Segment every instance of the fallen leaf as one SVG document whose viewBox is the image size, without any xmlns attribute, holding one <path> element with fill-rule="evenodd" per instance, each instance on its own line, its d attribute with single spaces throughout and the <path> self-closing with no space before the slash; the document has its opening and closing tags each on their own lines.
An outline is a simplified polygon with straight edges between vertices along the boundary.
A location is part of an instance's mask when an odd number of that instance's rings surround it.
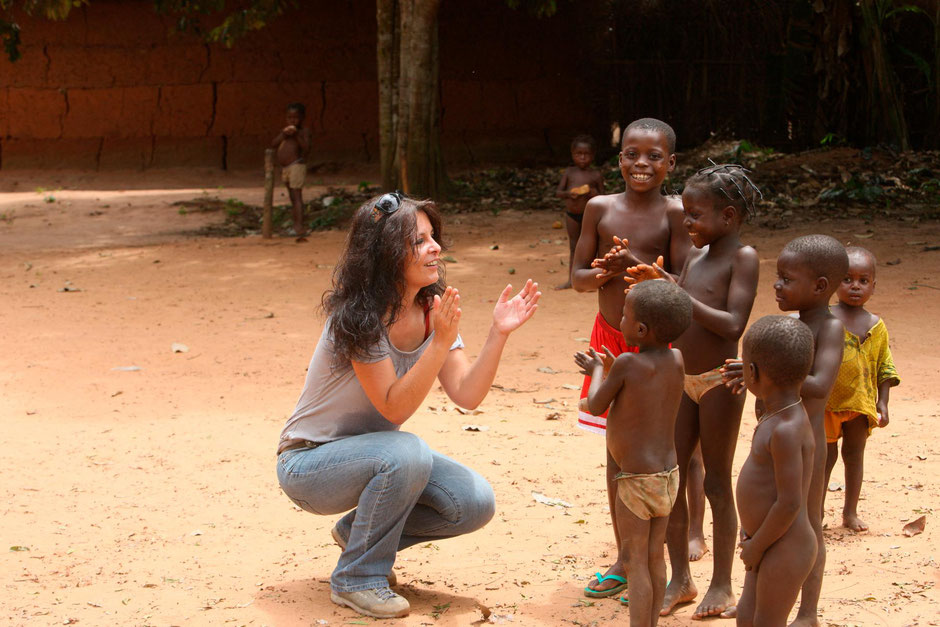
<svg viewBox="0 0 940 627">
<path fill-rule="evenodd" d="M 477 432 L 483 432 L 488 431 L 490 427 L 483 425 L 464 424 L 461 428 L 466 431 Z"/>
<path fill-rule="evenodd" d="M 9 548 L 9 550 L 15 552 L 30 551 L 29 547 L 18 545 L 14 545 Z"/>
<path fill-rule="evenodd" d="M 552 227 L 554 229 L 559 229 L 563 228 L 563 225 L 561 221 L 555 220 L 557 221 L 553 222 Z"/>
<path fill-rule="evenodd" d="M 118 366 L 111 369 L 113 371 L 128 371 L 126 372 L 135 371 L 140 371 L 142 367 L 136 366 Z"/>
<path fill-rule="evenodd" d="M 828 491 L 832 492 L 841 491 L 844 489 L 844 485 L 837 481 L 831 481 L 828 486 Z"/>
<path fill-rule="evenodd" d="M 858 233 L 854 234 L 854 236 L 860 239 L 866 239 L 874 237 L 874 233 Z"/>
<path fill-rule="evenodd" d="M 926 516 L 924 515 L 905 525 L 902 530 L 903 534 L 908 537 L 913 537 L 923 532 L 925 528 Z"/>
<path fill-rule="evenodd" d="M 563 389 L 570 390 L 580 390 L 581 386 L 570 384 L 564 384 L 561 386 Z"/>
<path fill-rule="evenodd" d="M 462 408 L 458 406 L 453 409 L 464 415 L 477 415 L 482 413 L 482 411 L 477 409 L 469 410 Z"/>
<path fill-rule="evenodd" d="M 494 244 L 489 247 L 490 250 L 497 250 L 499 249 L 499 245 L 498 244 Z"/>
<path fill-rule="evenodd" d="M 548 404 L 556 401 L 556 399 L 554 398 L 549 398 L 547 399 L 541 400 L 533 399 L 532 403 L 539 404 Z"/>
<path fill-rule="evenodd" d="M 184 344 L 180 343 L 172 343 L 171 348 L 172 352 L 177 353 L 186 353 L 190 351 L 189 347 Z"/>
<path fill-rule="evenodd" d="M 548 497 L 540 493 L 532 491 L 532 496 L 535 501 L 544 504 L 552 506 L 558 506 L 566 508 L 570 508 L 574 505 L 558 498 L 554 498 Z"/>
<path fill-rule="evenodd" d="M 561 418 L 561 414 L 558 412 L 553 412 L 546 415 L 546 420 L 558 420 Z"/>
<path fill-rule="evenodd" d="M 558 374 L 558 371 L 556 371 L 550 367 L 546 366 L 542 366 L 544 367 L 538 367 L 536 371 L 548 374 Z"/>
<path fill-rule="evenodd" d="M 891 266 L 898 265 L 902 262 L 900 258 L 896 258 L 896 259 L 889 261 L 886 262 L 886 265 Z"/>
<path fill-rule="evenodd" d="M 510 275 L 514 275 L 516 271 L 515 268 L 510 268 L 509 267 L 508 272 Z"/>
</svg>

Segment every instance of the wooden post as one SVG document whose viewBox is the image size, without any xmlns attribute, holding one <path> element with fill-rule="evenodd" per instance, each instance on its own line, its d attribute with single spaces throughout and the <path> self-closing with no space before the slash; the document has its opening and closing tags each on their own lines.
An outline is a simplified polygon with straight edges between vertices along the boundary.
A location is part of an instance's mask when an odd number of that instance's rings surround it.
<svg viewBox="0 0 940 627">
<path fill-rule="evenodd" d="M 269 240 L 272 236 L 272 221 L 273 201 L 274 179 L 274 148 L 265 149 L 264 168 L 265 175 L 263 209 L 262 237 Z"/>
</svg>

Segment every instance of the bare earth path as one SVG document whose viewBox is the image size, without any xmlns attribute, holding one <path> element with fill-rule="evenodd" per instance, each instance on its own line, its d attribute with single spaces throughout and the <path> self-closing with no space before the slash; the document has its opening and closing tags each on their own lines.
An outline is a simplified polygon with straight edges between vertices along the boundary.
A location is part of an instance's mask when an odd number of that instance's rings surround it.
<svg viewBox="0 0 940 627">
<path fill-rule="evenodd" d="M 301 246 L 288 239 L 205 239 L 186 234 L 221 214 L 180 214 L 169 202 L 208 193 L 258 203 L 261 193 L 249 177 L 193 172 L 151 174 L 128 185 L 120 176 L 62 175 L 51 182 L 33 173 L 0 181 L 0 417 L 2 519 L 0 621 L 13 625 L 300 625 L 373 623 L 329 603 L 328 579 L 338 553 L 328 533 L 334 518 L 313 516 L 295 508 L 276 487 L 274 450 L 281 425 L 293 408 L 322 322 L 316 309 L 343 241 L 341 231 L 317 233 Z M 447 276 L 465 302 L 462 330 L 471 354 L 482 344 L 493 301 L 507 281 L 519 285 L 530 275 L 544 287 L 541 311 L 510 342 L 493 391 L 476 415 L 461 415 L 438 389 L 406 427 L 481 472 L 494 484 L 499 511 L 487 529 L 463 538 L 417 546 L 402 553 L 395 568 L 414 612 L 401 625 L 465 625 L 485 621 L 520 625 L 623 624 L 628 612 L 614 600 L 587 601 L 580 593 L 589 575 L 606 567 L 614 555 L 603 484 L 604 440 L 575 428 L 578 376 L 570 355 L 584 348 L 596 307 L 594 295 L 550 290 L 563 276 L 568 247 L 549 212 L 508 212 L 448 216 L 446 231 L 453 244 Z M 860 536 L 839 527 L 842 493 L 830 493 L 827 504 L 829 559 L 821 603 L 823 625 L 937 625 L 940 442 L 937 435 L 940 371 L 940 252 L 923 250 L 925 244 L 940 244 L 939 226 L 876 221 L 873 238 L 857 239 L 870 225 L 840 221 L 770 232 L 748 229 L 743 240 L 756 245 L 762 257 L 761 286 L 754 316 L 776 312 L 771 289 L 776 254 L 789 238 L 817 230 L 870 247 L 879 257 L 878 286 L 870 307 L 886 319 L 903 383 L 892 392 L 890 426 L 870 439 L 860 513 L 872 530 Z M 735 468 L 743 462 L 755 418 L 748 402 Z M 690 624 L 694 604 L 661 621 L 665 626 Z M 905 538 L 901 528 L 926 513 L 925 533 Z M 711 553 L 691 566 L 702 585 L 711 571 Z M 533 492 L 572 504 L 566 508 L 535 502 Z M 735 584 L 739 589 L 744 570 L 736 563 Z M 489 428 L 484 431 L 464 431 L 466 423 Z M 185 344 L 189 352 L 173 352 L 173 343 Z"/>
</svg>

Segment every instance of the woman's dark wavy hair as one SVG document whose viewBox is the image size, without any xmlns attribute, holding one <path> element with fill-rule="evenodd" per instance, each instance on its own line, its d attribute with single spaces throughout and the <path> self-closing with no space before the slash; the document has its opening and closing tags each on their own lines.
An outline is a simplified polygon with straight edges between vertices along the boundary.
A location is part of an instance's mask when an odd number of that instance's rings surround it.
<svg viewBox="0 0 940 627">
<path fill-rule="evenodd" d="M 324 293 L 322 300 L 323 311 L 332 318 L 330 337 L 334 345 L 334 358 L 337 362 L 347 359 L 365 358 L 386 332 L 386 328 L 397 320 L 403 308 L 402 297 L 405 286 L 405 268 L 416 248 L 417 211 L 425 212 L 430 222 L 433 237 L 444 251 L 441 215 L 434 203 L 402 197 L 400 209 L 387 215 L 374 206 L 383 196 L 377 196 L 363 204 L 354 215 L 341 258 L 333 272 L 332 289 Z M 445 270 L 441 262 L 438 282 L 420 289 L 417 298 L 419 303 L 429 307 L 435 295 L 442 295 L 445 288 Z"/>
</svg>

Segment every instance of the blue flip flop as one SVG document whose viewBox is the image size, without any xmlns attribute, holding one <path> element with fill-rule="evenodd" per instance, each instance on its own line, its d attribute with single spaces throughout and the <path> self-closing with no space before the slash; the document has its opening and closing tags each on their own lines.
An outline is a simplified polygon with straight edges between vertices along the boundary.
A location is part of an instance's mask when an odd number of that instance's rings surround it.
<svg viewBox="0 0 940 627">
<path fill-rule="evenodd" d="M 608 580 L 614 580 L 619 584 L 609 589 L 601 590 L 597 590 L 587 585 L 584 589 L 584 596 L 590 598 L 605 598 L 617 595 L 627 588 L 628 584 L 626 578 L 616 575 L 609 575 L 605 576 L 598 572 L 594 576 L 599 585 Z"/>
</svg>

